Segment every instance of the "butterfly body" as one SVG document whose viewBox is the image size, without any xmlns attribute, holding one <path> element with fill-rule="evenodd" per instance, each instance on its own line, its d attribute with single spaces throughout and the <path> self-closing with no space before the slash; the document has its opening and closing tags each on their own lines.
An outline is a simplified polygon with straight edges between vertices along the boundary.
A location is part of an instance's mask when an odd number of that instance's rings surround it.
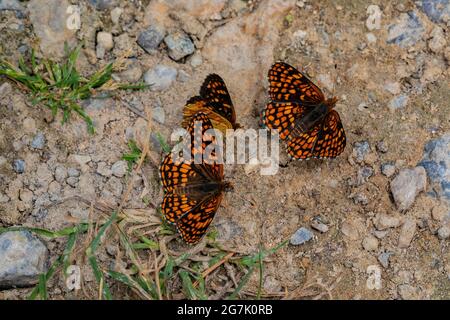
<svg viewBox="0 0 450 320">
<path fill-rule="evenodd" d="M 313 158 L 334 158 L 344 151 L 346 143 L 345 132 L 338 113 L 334 109 L 337 98 L 326 99 L 320 89 L 305 76 L 293 67 L 283 62 L 276 62 L 269 71 L 269 93 L 271 100 L 267 105 L 263 114 L 263 121 L 267 127 L 278 131 L 281 139 L 286 141 L 288 155 L 299 160 Z"/>
</svg>

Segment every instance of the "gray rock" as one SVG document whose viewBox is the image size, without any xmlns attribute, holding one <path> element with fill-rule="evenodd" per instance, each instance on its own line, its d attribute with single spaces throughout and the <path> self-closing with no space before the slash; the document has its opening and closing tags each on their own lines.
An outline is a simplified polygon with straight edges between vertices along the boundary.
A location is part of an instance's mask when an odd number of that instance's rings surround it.
<svg viewBox="0 0 450 320">
<path fill-rule="evenodd" d="M 425 190 L 427 181 L 426 176 L 426 172 L 422 165 L 411 169 L 407 168 L 401 170 L 397 176 L 391 181 L 390 186 L 393 197 L 398 209 L 403 211 L 409 209 L 413 203 L 416 197 L 420 192 Z"/>
<path fill-rule="evenodd" d="M 370 146 L 368 142 L 366 141 L 361 141 L 359 142 L 355 142 L 353 146 L 353 155 L 358 163 L 360 163 L 364 161 L 365 157 L 369 154 L 370 150 Z"/>
<path fill-rule="evenodd" d="M 414 236 L 417 227 L 417 223 L 414 219 L 408 218 L 404 223 L 401 229 L 398 244 L 399 248 L 408 248 Z"/>
<path fill-rule="evenodd" d="M 70 177 L 66 179 L 66 183 L 70 186 L 74 188 L 76 187 L 79 181 L 79 178 L 77 177 Z"/>
<path fill-rule="evenodd" d="M 41 150 L 43 149 L 45 145 L 46 139 L 43 133 L 42 132 L 38 132 L 34 137 L 31 142 L 31 147 L 35 149 Z"/>
<path fill-rule="evenodd" d="M 152 69 L 149 69 L 144 75 L 144 81 L 150 85 L 150 90 L 155 91 L 164 91 L 168 89 L 176 79 L 177 75 L 177 69 L 169 66 L 162 65 L 158 65 Z"/>
<path fill-rule="evenodd" d="M 389 266 L 389 262 L 390 256 L 393 254 L 390 252 L 384 252 L 378 255 L 378 260 L 380 263 L 384 268 L 388 268 Z"/>
<path fill-rule="evenodd" d="M 126 161 L 122 160 L 121 160 L 114 163 L 111 168 L 112 174 L 117 177 L 122 177 L 127 173 L 128 169 L 128 165 Z"/>
<path fill-rule="evenodd" d="M 379 141 L 376 145 L 376 149 L 380 152 L 383 153 L 387 153 L 388 151 L 388 147 L 384 140 L 383 141 Z"/>
<path fill-rule="evenodd" d="M 423 25 L 415 11 L 409 11 L 409 12 L 400 14 L 400 16 L 397 22 L 388 26 L 387 44 L 396 44 L 402 47 L 408 47 L 414 45 L 417 41 L 421 39 L 424 32 L 424 28 Z"/>
<path fill-rule="evenodd" d="M 67 171 L 68 176 L 71 177 L 79 177 L 80 175 L 80 171 L 78 169 L 74 168 L 69 168 Z"/>
<path fill-rule="evenodd" d="M 156 121 L 161 124 L 164 124 L 165 122 L 165 113 L 164 108 L 160 107 L 154 107 L 152 111 L 152 118 Z"/>
<path fill-rule="evenodd" d="M 164 38 L 164 41 L 168 48 L 168 53 L 169 57 L 176 61 L 178 61 L 185 57 L 194 53 L 195 51 L 195 47 L 192 41 L 188 35 L 183 32 L 179 31 L 169 35 Z"/>
<path fill-rule="evenodd" d="M 17 11 L 23 12 L 25 9 L 19 1 L 15 0 L 0 0 L 0 11 L 6 10 Z"/>
<path fill-rule="evenodd" d="M 152 25 L 147 28 L 140 33 L 137 40 L 138 45 L 144 49 L 147 53 L 151 54 L 155 52 L 159 45 L 163 40 L 165 36 L 166 33 L 163 27 L 159 26 L 156 26 Z"/>
<path fill-rule="evenodd" d="M 290 239 L 290 243 L 293 245 L 300 245 L 305 243 L 309 241 L 313 238 L 313 234 L 309 229 L 302 227 L 296 231 L 291 237 Z"/>
<path fill-rule="evenodd" d="M 0 288 L 24 287 L 33 285 L 37 283 L 39 274 L 46 272 L 48 255 L 48 251 L 45 245 L 36 237 L 27 231 L 18 231 L 14 232 L 7 232 L 0 235 Z"/>
<path fill-rule="evenodd" d="M 450 17 L 450 0 L 422 0 L 420 1 L 415 1 L 416 5 L 421 10 L 427 15 L 430 20 L 436 23 L 445 22 L 445 16 Z"/>
<path fill-rule="evenodd" d="M 438 238 L 442 240 L 446 239 L 450 237 L 450 223 L 448 223 L 442 226 L 438 229 Z"/>
<path fill-rule="evenodd" d="M 397 109 L 402 109 L 407 105 L 409 98 L 408 96 L 404 95 L 400 95 L 398 96 L 393 98 L 389 103 L 389 109 L 392 111 L 399 110 Z"/>
<path fill-rule="evenodd" d="M 13 168 L 15 172 L 20 174 L 24 172 L 25 170 L 25 161 L 21 159 L 17 159 L 13 161 Z"/>
<path fill-rule="evenodd" d="M 396 168 L 394 164 L 389 162 L 390 163 L 383 163 L 381 166 L 381 171 L 385 176 L 390 177 L 394 175 L 396 170 Z"/>
<path fill-rule="evenodd" d="M 322 233 L 326 233 L 329 229 L 329 227 L 323 223 L 317 220 L 313 220 L 311 224 L 311 227 L 316 230 Z"/>
<path fill-rule="evenodd" d="M 68 173 L 65 167 L 60 165 L 56 167 L 54 175 L 57 182 L 61 183 L 67 178 L 68 174 Z"/>
<path fill-rule="evenodd" d="M 357 184 L 358 186 L 363 184 L 367 182 L 368 178 L 372 176 L 374 172 L 373 168 L 369 166 L 364 166 L 358 170 L 357 179 Z"/>
<path fill-rule="evenodd" d="M 30 20 L 33 26 L 33 31 L 39 39 L 39 44 L 44 56 L 51 57 L 64 57 L 64 43 L 67 42 L 70 47 L 74 47 L 76 43 L 76 28 L 71 29 L 67 27 L 68 17 L 67 10 L 70 3 L 66 0 L 31 0 L 28 4 L 28 9 Z"/>
<path fill-rule="evenodd" d="M 106 10 L 111 8 L 117 5 L 117 0 L 89 0 L 90 3 L 98 10 Z"/>
<path fill-rule="evenodd" d="M 423 158 L 418 165 L 424 167 L 425 169 L 431 185 L 438 196 L 450 203 L 450 133 L 447 133 L 436 139 L 431 140 L 425 145 Z"/>
<path fill-rule="evenodd" d="M 112 173 L 111 169 L 107 163 L 102 161 L 103 162 L 99 162 L 97 168 L 96 172 L 102 176 L 107 177 L 111 177 Z"/>
</svg>

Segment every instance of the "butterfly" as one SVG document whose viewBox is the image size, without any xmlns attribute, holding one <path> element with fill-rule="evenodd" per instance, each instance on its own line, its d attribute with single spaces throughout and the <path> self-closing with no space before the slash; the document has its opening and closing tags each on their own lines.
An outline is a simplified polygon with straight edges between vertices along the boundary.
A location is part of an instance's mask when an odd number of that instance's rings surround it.
<svg viewBox="0 0 450 320">
<path fill-rule="evenodd" d="M 233 104 L 224 81 L 218 74 L 210 74 L 205 79 L 200 89 L 199 96 L 195 96 L 189 99 L 186 103 L 183 110 L 183 116 L 182 127 L 186 128 L 189 124 L 191 119 L 196 113 L 201 111 L 209 117 L 214 127 L 225 133 L 227 129 L 236 129 L 240 127 L 236 122 L 236 116 Z"/>
<path fill-rule="evenodd" d="M 231 189 L 231 184 L 224 180 L 224 165 L 216 162 L 217 153 L 213 152 L 199 164 L 194 160 L 197 153 L 206 157 L 206 150 L 217 141 L 206 132 L 214 127 L 206 114 L 198 111 L 192 118 L 187 128 L 187 132 L 191 139 L 190 152 L 190 160 L 181 150 L 179 154 L 172 152 L 165 156 L 159 168 L 160 176 L 165 193 L 161 206 L 166 221 L 175 225 L 185 243 L 194 244 L 200 241 L 205 234 L 219 207 L 225 191 Z M 201 124 L 200 134 L 195 136 L 196 124 Z"/>
<path fill-rule="evenodd" d="M 336 97 L 325 99 L 322 91 L 303 74 L 288 64 L 281 62 L 275 62 L 268 73 L 270 101 L 263 112 L 263 122 L 268 128 L 277 130 L 281 139 L 287 141 L 287 151 L 290 156 L 297 159 L 322 158 L 334 158 L 343 152 L 346 145 L 346 138 L 344 129 L 338 113 L 333 109 L 337 101 Z"/>
</svg>

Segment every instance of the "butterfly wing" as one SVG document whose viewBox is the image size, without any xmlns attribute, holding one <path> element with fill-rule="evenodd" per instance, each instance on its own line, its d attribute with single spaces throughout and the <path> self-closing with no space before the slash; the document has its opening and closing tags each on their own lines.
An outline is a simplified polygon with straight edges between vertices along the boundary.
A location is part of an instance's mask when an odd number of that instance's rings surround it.
<svg viewBox="0 0 450 320">
<path fill-rule="evenodd" d="M 183 116 L 182 127 L 186 128 L 194 115 L 199 112 L 202 112 L 206 114 L 214 127 L 220 130 L 225 134 L 227 129 L 233 129 L 233 124 L 229 120 L 222 115 L 216 112 L 216 110 L 213 105 L 209 104 L 206 100 L 198 96 L 196 96 L 189 99 L 185 105 L 183 109 Z"/>
<path fill-rule="evenodd" d="M 263 121 L 266 126 L 270 129 L 278 130 L 280 139 L 284 140 L 288 138 L 295 126 L 295 122 L 298 118 L 303 116 L 307 108 L 296 103 L 286 102 L 271 102 L 267 104 L 267 105 L 263 113 Z"/>
<path fill-rule="evenodd" d="M 324 119 L 322 127 L 316 141 L 313 153 L 315 157 L 320 158 L 335 158 L 344 151 L 346 144 L 346 138 L 344 129 L 338 113 L 334 110 L 331 110 Z"/>
<path fill-rule="evenodd" d="M 314 155 L 314 150 L 317 139 L 322 126 L 322 123 L 316 125 L 307 132 L 303 132 L 291 138 L 287 143 L 287 151 L 290 156 L 296 159 L 302 160 L 312 158 Z"/>
<path fill-rule="evenodd" d="M 180 234 L 185 242 L 192 244 L 196 243 L 202 239 L 206 232 L 214 217 L 223 197 L 223 193 L 219 192 L 201 202 L 198 206 L 186 213 L 178 219 L 177 224 L 177 229 Z"/>
<path fill-rule="evenodd" d="M 236 116 L 233 104 L 227 88 L 223 79 L 219 75 L 215 74 L 211 74 L 206 77 L 203 83 L 200 90 L 200 96 L 207 102 L 207 106 L 213 110 L 213 111 L 221 116 L 226 119 L 234 126 L 236 123 Z"/>
<path fill-rule="evenodd" d="M 272 101 L 281 102 L 292 102 L 300 104 L 304 106 L 314 106 L 322 103 L 325 99 L 323 94 L 319 88 L 304 75 L 296 69 L 288 64 L 281 62 L 276 62 L 271 68 L 268 73 L 269 85 L 269 94 Z"/>
</svg>

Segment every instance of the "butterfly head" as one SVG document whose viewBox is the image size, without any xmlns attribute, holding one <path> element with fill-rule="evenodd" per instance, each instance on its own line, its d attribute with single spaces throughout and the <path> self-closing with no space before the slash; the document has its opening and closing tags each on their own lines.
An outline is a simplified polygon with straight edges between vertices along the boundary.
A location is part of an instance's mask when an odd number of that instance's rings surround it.
<svg viewBox="0 0 450 320">
<path fill-rule="evenodd" d="M 328 108 L 328 110 L 330 110 L 334 108 L 338 99 L 337 97 L 333 97 L 331 98 L 326 100 L 325 103 L 325 104 Z"/>
</svg>

